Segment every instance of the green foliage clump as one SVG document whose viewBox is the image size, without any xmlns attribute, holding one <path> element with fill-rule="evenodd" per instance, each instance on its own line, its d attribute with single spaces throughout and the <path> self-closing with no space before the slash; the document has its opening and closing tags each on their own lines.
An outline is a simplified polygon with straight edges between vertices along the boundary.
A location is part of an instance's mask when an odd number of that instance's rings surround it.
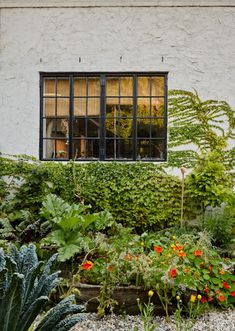
<svg viewBox="0 0 235 331">
<path fill-rule="evenodd" d="M 227 202 L 232 194 L 232 183 L 230 175 L 226 171 L 224 164 L 220 160 L 220 156 L 217 152 L 213 152 L 205 156 L 205 155 L 198 159 L 197 164 L 193 170 L 186 178 L 186 195 L 188 200 L 187 203 L 188 209 L 191 213 L 196 212 L 200 214 L 204 213 L 206 206 L 215 207 L 220 206 L 223 202 Z"/>
<path fill-rule="evenodd" d="M 2 174 L 19 178 L 23 180 L 23 184 L 18 186 L 13 186 L 16 193 L 12 199 L 11 203 L 7 202 L 7 212 L 8 216 L 11 210 L 17 211 L 22 202 L 22 207 L 31 211 L 34 216 L 38 217 L 38 212 L 41 206 L 43 198 L 49 193 L 54 193 L 69 203 L 80 202 L 91 205 L 91 212 L 99 212 L 103 210 L 109 211 L 113 216 L 115 220 L 125 225 L 135 227 L 138 232 L 148 228 L 161 229 L 174 224 L 178 221 L 180 213 L 180 182 L 177 178 L 164 173 L 160 167 L 152 163 L 136 163 L 132 164 L 114 163 L 101 163 L 97 162 L 86 164 L 79 164 L 72 161 L 66 164 L 51 162 L 37 162 L 15 161 L 3 158 L 0 158 L 0 166 Z M 29 195 L 29 202 L 26 201 Z"/>
<path fill-rule="evenodd" d="M 0 249 L 0 323 L 3 331 L 28 331 L 33 324 L 36 318 L 42 311 L 49 299 L 48 296 L 51 290 L 55 288 L 59 281 L 58 272 L 50 273 L 56 259 L 56 255 L 52 256 L 44 266 L 43 262 L 39 262 L 35 250 L 35 246 L 31 244 L 28 246 L 23 246 L 18 250 L 14 245 L 7 255 Z M 44 318 L 36 328 L 37 331 L 67 331 L 75 324 L 82 319 L 81 316 L 72 317 L 68 316 L 74 314 L 81 312 L 81 307 L 73 304 L 74 297 L 69 297 L 53 308 Z"/>
<path fill-rule="evenodd" d="M 56 244 L 58 251 L 58 257 L 59 261 L 64 261 L 70 259 L 76 254 L 80 253 L 88 247 L 89 251 L 89 246 L 93 242 L 92 237 L 88 236 L 89 231 L 94 231 L 92 232 L 100 231 L 112 225 L 112 218 L 111 214 L 105 211 L 98 213 L 91 214 L 87 212 L 88 207 L 80 204 L 73 204 L 71 205 L 55 195 L 51 194 L 45 198 L 41 211 L 41 215 L 51 223 L 52 231 L 43 241 L 47 244 Z"/>
</svg>

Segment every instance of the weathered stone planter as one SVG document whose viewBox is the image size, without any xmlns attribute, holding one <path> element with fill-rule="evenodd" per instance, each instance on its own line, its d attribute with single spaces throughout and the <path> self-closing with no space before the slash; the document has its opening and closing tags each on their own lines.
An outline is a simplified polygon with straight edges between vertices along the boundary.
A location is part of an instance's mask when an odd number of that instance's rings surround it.
<svg viewBox="0 0 235 331">
<path fill-rule="evenodd" d="M 141 303 L 147 303 L 149 298 L 148 297 L 148 291 L 141 287 L 129 286 L 119 286 L 115 287 L 112 293 L 112 297 L 118 304 L 114 308 L 114 312 L 118 314 L 123 313 L 129 314 L 131 315 L 135 315 L 139 314 L 139 309 L 137 303 L 137 298 L 139 298 Z M 97 308 L 99 304 L 99 297 L 101 286 L 97 285 L 91 285 L 79 283 L 76 287 L 80 290 L 80 296 L 78 300 L 81 303 L 87 302 L 87 312 L 97 312 Z M 159 300 L 155 294 L 151 300 L 155 305 L 155 309 L 157 314 L 161 315 L 165 314 L 163 310 Z"/>
</svg>

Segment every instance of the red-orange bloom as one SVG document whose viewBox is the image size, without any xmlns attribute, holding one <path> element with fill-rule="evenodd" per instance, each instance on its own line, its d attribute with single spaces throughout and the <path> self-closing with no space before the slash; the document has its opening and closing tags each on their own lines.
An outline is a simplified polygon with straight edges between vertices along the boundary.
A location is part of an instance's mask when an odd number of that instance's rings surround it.
<svg viewBox="0 0 235 331">
<path fill-rule="evenodd" d="M 125 260 L 128 261 L 132 261 L 133 259 L 133 258 L 130 254 L 126 254 L 124 257 Z"/>
<path fill-rule="evenodd" d="M 196 250 L 192 253 L 197 257 L 200 257 L 202 254 L 201 250 Z"/>
<path fill-rule="evenodd" d="M 211 264 L 209 267 L 210 272 L 211 270 L 212 272 L 213 267 Z"/>
<path fill-rule="evenodd" d="M 206 297 L 202 297 L 200 301 L 202 303 L 206 303 L 207 301 Z"/>
<path fill-rule="evenodd" d="M 231 291 L 233 292 L 230 292 L 230 296 L 233 296 L 231 297 L 235 296 L 235 291 Z"/>
<path fill-rule="evenodd" d="M 178 251 L 183 250 L 183 246 L 181 245 L 177 245 L 173 244 L 172 247 L 174 251 Z"/>
<path fill-rule="evenodd" d="M 113 268 L 110 264 L 107 268 L 108 271 L 111 272 L 113 271 Z"/>
<path fill-rule="evenodd" d="M 154 251 L 160 254 L 162 251 L 163 250 L 161 246 L 154 246 Z"/>
<path fill-rule="evenodd" d="M 221 295 L 218 296 L 218 300 L 222 302 L 226 300 L 225 296 L 221 294 Z"/>
<path fill-rule="evenodd" d="M 213 299 L 210 295 L 208 298 L 208 302 L 211 302 Z"/>
<path fill-rule="evenodd" d="M 223 287 L 226 289 L 230 288 L 229 284 L 227 282 L 223 282 Z"/>
<path fill-rule="evenodd" d="M 179 257 L 185 258 L 186 257 L 186 253 L 184 251 L 180 251 L 178 254 Z"/>
<path fill-rule="evenodd" d="M 169 273 L 171 278 L 176 278 L 177 274 L 177 269 L 171 269 Z"/>
<path fill-rule="evenodd" d="M 204 290 L 205 293 L 208 293 L 209 291 L 208 287 L 207 286 Z"/>
<path fill-rule="evenodd" d="M 84 270 L 88 270 L 92 269 L 93 265 L 94 264 L 90 261 L 88 260 L 82 264 L 82 269 Z"/>
<path fill-rule="evenodd" d="M 219 274 L 223 275 L 224 273 L 225 275 L 225 272 L 222 268 L 219 272 Z"/>
<path fill-rule="evenodd" d="M 188 267 L 187 269 L 186 267 L 184 270 L 185 273 L 188 273 L 189 271 Z"/>
</svg>

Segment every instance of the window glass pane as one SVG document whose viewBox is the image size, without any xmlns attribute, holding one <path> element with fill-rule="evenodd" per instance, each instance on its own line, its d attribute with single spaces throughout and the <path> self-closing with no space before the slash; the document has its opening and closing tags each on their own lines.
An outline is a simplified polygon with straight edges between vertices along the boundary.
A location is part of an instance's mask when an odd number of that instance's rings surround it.
<svg viewBox="0 0 235 331">
<path fill-rule="evenodd" d="M 76 137 L 85 137 L 86 135 L 86 118 L 82 118 L 82 117 L 80 118 L 75 118 L 73 121 L 73 136 Z"/>
<path fill-rule="evenodd" d="M 75 78 L 74 81 L 74 96 L 86 96 L 86 78 Z"/>
<path fill-rule="evenodd" d="M 148 119 L 142 118 L 138 118 L 137 123 L 137 137 L 146 137 L 146 138 L 150 137 L 150 126 L 151 120 L 147 118 Z"/>
<path fill-rule="evenodd" d="M 106 141 L 106 159 L 132 159 L 133 157 L 133 141 L 130 139 L 109 139 L 107 140 Z"/>
<path fill-rule="evenodd" d="M 164 141 L 155 140 L 151 140 L 151 158 L 160 159 L 160 160 L 164 159 L 164 155 L 165 145 Z"/>
<path fill-rule="evenodd" d="M 128 118 L 106 118 L 106 136 L 109 137 L 132 138 L 133 126 L 133 120 Z"/>
<path fill-rule="evenodd" d="M 66 140 L 58 140 L 60 139 L 55 140 L 53 139 L 43 140 L 43 157 L 46 158 L 67 159 L 68 157 L 68 141 Z"/>
<path fill-rule="evenodd" d="M 148 77 L 138 77 L 138 96 L 150 96 L 150 79 L 152 78 Z"/>
<path fill-rule="evenodd" d="M 118 116 L 119 100 L 118 98 L 106 98 L 106 117 L 114 117 Z"/>
<path fill-rule="evenodd" d="M 99 118 L 88 118 L 87 121 L 87 137 L 99 137 L 100 135 L 100 129 Z"/>
<path fill-rule="evenodd" d="M 91 96 L 100 96 L 100 80 L 96 78 L 89 78 L 88 83 L 88 95 Z"/>
<path fill-rule="evenodd" d="M 87 112 L 88 116 L 99 116 L 100 114 L 100 99 L 98 98 L 89 98 L 88 101 L 88 107 Z"/>
<path fill-rule="evenodd" d="M 78 98 L 74 99 L 74 116 L 86 116 L 86 99 L 84 98 L 79 98 L 77 99 Z"/>
<path fill-rule="evenodd" d="M 44 96 L 55 96 L 55 88 L 56 84 L 55 83 L 55 79 L 50 78 L 46 78 L 45 80 L 44 78 Z"/>
<path fill-rule="evenodd" d="M 44 109 L 43 113 L 45 117 L 55 116 L 55 98 L 44 98 L 43 103 L 44 104 L 43 107 Z"/>
<path fill-rule="evenodd" d="M 152 119 L 151 135 L 153 139 L 154 138 L 164 137 L 165 135 L 164 119 Z"/>
<path fill-rule="evenodd" d="M 139 117 L 147 117 L 151 116 L 150 107 L 150 99 L 148 98 L 138 98 L 137 115 Z"/>
<path fill-rule="evenodd" d="M 69 96 L 70 92 L 69 94 L 69 79 L 65 78 L 58 78 L 57 83 L 57 96 Z"/>
<path fill-rule="evenodd" d="M 68 121 L 67 119 L 56 119 L 46 118 L 48 119 L 44 119 L 43 130 L 43 136 L 47 138 L 58 137 L 68 137 L 69 130 Z"/>
<path fill-rule="evenodd" d="M 83 159 L 87 158 L 94 159 L 98 159 L 99 157 L 99 140 L 97 139 L 81 139 L 79 140 L 74 140 L 73 143 L 73 158 Z"/>
<path fill-rule="evenodd" d="M 57 116 L 69 116 L 69 98 L 57 98 Z"/>
<path fill-rule="evenodd" d="M 120 116 L 123 117 L 132 117 L 133 115 L 132 116 L 133 108 L 133 102 L 132 98 L 121 98 L 120 101 Z"/>
<path fill-rule="evenodd" d="M 137 157 L 136 155 L 137 160 L 140 159 L 146 159 L 150 158 L 150 140 L 148 139 L 143 139 L 141 140 L 137 140 Z"/>
<path fill-rule="evenodd" d="M 120 95 L 123 96 L 132 96 L 133 94 L 133 78 L 131 77 L 122 77 L 124 78 L 120 78 Z"/>
<path fill-rule="evenodd" d="M 164 77 L 152 77 L 152 96 L 164 96 Z"/>
<path fill-rule="evenodd" d="M 152 98 L 152 115 L 153 117 L 164 116 L 164 98 Z"/>
<path fill-rule="evenodd" d="M 106 83 L 106 95 L 109 96 L 118 96 L 119 94 L 119 79 L 117 78 L 107 78 Z"/>
</svg>

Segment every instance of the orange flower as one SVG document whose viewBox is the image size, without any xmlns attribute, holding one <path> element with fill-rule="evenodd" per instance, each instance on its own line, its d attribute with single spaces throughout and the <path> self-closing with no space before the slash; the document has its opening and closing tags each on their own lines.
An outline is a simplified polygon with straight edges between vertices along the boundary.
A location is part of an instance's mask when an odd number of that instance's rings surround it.
<svg viewBox="0 0 235 331">
<path fill-rule="evenodd" d="M 179 257 L 185 258 L 186 257 L 186 253 L 184 251 L 180 251 L 178 254 Z"/>
<path fill-rule="evenodd" d="M 84 270 L 88 270 L 92 269 L 93 265 L 94 264 L 90 261 L 88 260 L 82 264 L 82 269 Z"/>
<path fill-rule="evenodd" d="M 223 282 L 223 287 L 226 289 L 230 288 L 229 284 L 227 282 Z"/>
<path fill-rule="evenodd" d="M 225 275 L 225 272 L 222 268 L 219 272 L 219 274 L 223 275 L 224 273 Z"/>
<path fill-rule="evenodd" d="M 213 299 L 210 295 L 208 298 L 208 302 L 211 302 Z"/>
<path fill-rule="evenodd" d="M 184 270 L 184 273 L 188 273 L 189 271 L 188 267 L 187 269 L 186 267 Z"/>
<path fill-rule="evenodd" d="M 200 257 L 202 254 L 201 250 L 196 250 L 192 253 L 197 257 Z"/>
<path fill-rule="evenodd" d="M 202 297 L 200 301 L 202 303 L 206 303 L 207 301 L 206 297 Z"/>
<path fill-rule="evenodd" d="M 211 270 L 212 272 L 213 267 L 211 264 L 209 267 L 210 272 Z"/>
<path fill-rule="evenodd" d="M 154 251 L 160 254 L 162 251 L 163 250 L 161 246 L 154 246 Z"/>
<path fill-rule="evenodd" d="M 177 243 L 177 245 L 173 244 L 171 246 L 174 251 L 179 251 L 183 250 L 183 246 L 182 245 L 178 245 Z"/>
<path fill-rule="evenodd" d="M 132 261 L 133 258 L 132 257 L 130 254 L 126 254 L 124 257 L 125 260 L 128 261 Z"/>
<path fill-rule="evenodd" d="M 221 292 L 219 288 L 216 292 L 217 294 L 221 294 L 219 293 Z"/>
<path fill-rule="evenodd" d="M 223 295 L 219 295 L 218 298 L 218 300 L 222 302 L 226 300 L 225 296 Z"/>
<path fill-rule="evenodd" d="M 113 270 L 113 268 L 110 264 L 107 268 L 108 271 L 112 272 Z"/>
<path fill-rule="evenodd" d="M 230 296 L 233 296 L 231 297 L 235 296 L 235 291 L 231 291 L 233 292 L 230 292 Z"/>
<path fill-rule="evenodd" d="M 208 287 L 207 286 L 204 290 L 204 293 L 208 293 L 209 291 Z"/>
<path fill-rule="evenodd" d="M 177 274 L 177 269 L 171 269 L 169 273 L 171 278 L 176 278 Z"/>
</svg>

